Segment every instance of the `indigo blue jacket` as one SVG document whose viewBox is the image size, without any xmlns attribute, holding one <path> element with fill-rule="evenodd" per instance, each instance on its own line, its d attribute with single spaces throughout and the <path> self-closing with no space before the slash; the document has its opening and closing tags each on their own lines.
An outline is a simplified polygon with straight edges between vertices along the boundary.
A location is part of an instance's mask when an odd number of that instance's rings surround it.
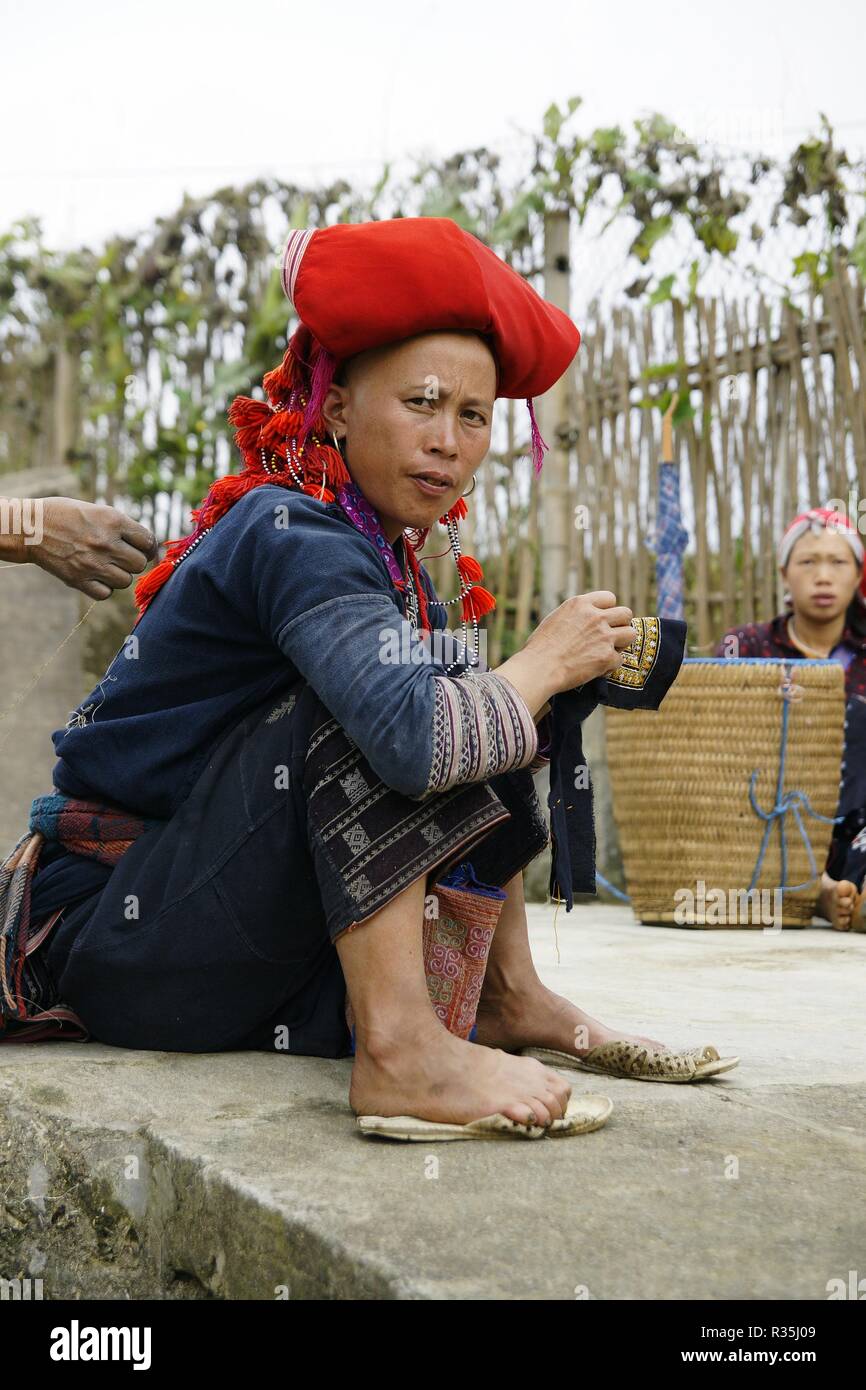
<svg viewBox="0 0 866 1390">
<path fill-rule="evenodd" d="M 109 801 L 149 818 L 167 819 L 188 795 L 216 740 L 262 700 L 299 677 L 307 681 L 385 783 L 410 797 L 423 798 L 454 786 L 541 764 L 538 731 L 525 703 L 507 680 L 485 670 L 449 669 L 456 649 L 447 646 L 440 657 L 403 619 L 400 601 L 381 555 L 337 507 L 274 484 L 252 490 L 218 522 L 157 594 L 96 687 L 55 733 L 55 787 L 68 796 Z M 551 882 L 571 907 L 571 891 L 595 891 L 591 796 L 565 795 L 579 761 L 581 722 L 598 701 L 657 707 L 681 662 L 686 625 L 648 619 L 635 654 L 624 656 L 624 670 L 555 698 L 543 731 L 551 753 L 551 819 L 555 854 Z M 35 890 L 44 912 L 105 882 L 106 867 L 46 845 L 43 861 L 57 860 Z M 440 630 L 446 623 L 445 611 L 433 606 L 430 619 Z M 422 579 L 431 600 L 437 596 L 422 566 Z"/>
<path fill-rule="evenodd" d="M 486 671 L 446 670 L 447 651 L 441 659 L 403 618 L 398 594 L 376 547 L 351 524 L 339 507 L 274 484 L 248 492 L 204 537 L 157 594 L 96 687 L 52 736 L 57 756 L 54 785 L 69 796 L 111 801 L 147 817 L 168 818 L 187 796 L 217 738 L 271 692 L 298 676 L 307 681 L 386 784 L 416 799 L 532 763 L 537 751 L 537 731 L 524 701 L 507 681 Z M 439 628 L 446 623 L 445 610 L 433 608 L 430 616 Z M 430 598 L 435 597 L 431 580 L 421 569 Z"/>
</svg>

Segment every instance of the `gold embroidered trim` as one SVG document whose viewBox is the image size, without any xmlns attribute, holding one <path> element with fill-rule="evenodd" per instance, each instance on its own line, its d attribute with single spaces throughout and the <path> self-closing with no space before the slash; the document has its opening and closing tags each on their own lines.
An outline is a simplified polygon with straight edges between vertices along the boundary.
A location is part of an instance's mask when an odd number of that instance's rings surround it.
<svg viewBox="0 0 866 1390">
<path fill-rule="evenodd" d="M 632 624 L 638 633 L 634 643 L 622 652 L 621 664 L 605 678 L 609 683 L 632 688 L 643 689 L 652 671 L 657 657 L 659 644 L 659 619 L 656 617 L 632 618 Z"/>
</svg>

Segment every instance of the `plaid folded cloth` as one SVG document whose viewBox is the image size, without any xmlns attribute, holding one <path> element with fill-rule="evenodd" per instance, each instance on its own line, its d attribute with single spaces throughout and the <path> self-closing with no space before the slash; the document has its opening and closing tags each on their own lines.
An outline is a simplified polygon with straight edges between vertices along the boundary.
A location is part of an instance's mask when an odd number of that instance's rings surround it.
<svg viewBox="0 0 866 1390">
<path fill-rule="evenodd" d="M 61 907 L 40 922 L 31 920 L 31 889 L 43 844 L 55 841 L 76 854 L 113 866 L 141 832 L 162 822 L 141 818 L 110 804 L 71 798 L 55 792 L 32 800 L 29 827 L 0 866 L 0 1042 L 34 1041 L 51 1036 L 80 1041 L 90 1034 L 73 1010 L 56 998 L 50 976 L 36 952 L 66 909 Z"/>
</svg>

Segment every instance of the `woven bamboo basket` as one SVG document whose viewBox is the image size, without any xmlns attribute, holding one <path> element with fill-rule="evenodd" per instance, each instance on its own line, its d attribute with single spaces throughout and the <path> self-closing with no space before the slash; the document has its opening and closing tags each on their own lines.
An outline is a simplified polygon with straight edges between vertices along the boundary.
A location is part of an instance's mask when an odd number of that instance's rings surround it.
<svg viewBox="0 0 866 1390">
<path fill-rule="evenodd" d="M 839 795 L 845 716 L 844 671 L 838 662 L 687 658 L 658 711 L 606 710 L 607 747 L 614 808 L 631 905 L 641 921 L 699 927 L 807 926 L 814 914 L 833 826 L 811 814 L 801 798 L 794 798 L 814 857 L 815 873 L 793 809 L 772 820 L 760 871 L 750 895 L 766 824 L 752 806 L 749 787 L 755 771 L 754 800 L 765 814 L 777 805 L 784 706 L 788 707 L 782 792 L 804 792 L 813 811 L 833 818 Z M 774 895 L 783 882 L 779 820 L 783 821 L 787 846 L 784 884 L 807 887 Z M 789 674 L 788 699 L 781 691 Z"/>
</svg>

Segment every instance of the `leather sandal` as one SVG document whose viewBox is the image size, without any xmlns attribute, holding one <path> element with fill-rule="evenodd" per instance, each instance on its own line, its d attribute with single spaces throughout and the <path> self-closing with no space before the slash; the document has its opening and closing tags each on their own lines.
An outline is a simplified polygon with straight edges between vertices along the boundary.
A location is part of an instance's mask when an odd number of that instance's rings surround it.
<svg viewBox="0 0 866 1390">
<path fill-rule="evenodd" d="M 402 1141 L 430 1142 L 469 1139 L 482 1140 L 524 1138 L 563 1137 L 588 1133 L 598 1129 L 606 1122 L 613 1108 L 613 1102 L 606 1096 L 586 1093 L 569 1098 L 565 1115 L 554 1120 L 547 1126 L 521 1124 L 501 1114 L 494 1114 L 462 1125 L 431 1121 L 412 1116 L 385 1117 L 371 1115 L 357 1116 L 356 1127 L 363 1135 Z"/>
<path fill-rule="evenodd" d="M 721 1058 L 716 1048 L 710 1045 L 677 1052 L 666 1049 L 652 1050 L 640 1044 L 618 1039 L 591 1048 L 583 1057 L 548 1048 L 526 1047 L 521 1049 L 521 1055 L 531 1056 L 549 1065 L 558 1066 L 565 1064 L 576 1069 L 631 1079 L 677 1083 L 688 1083 L 730 1070 L 740 1063 L 738 1057 Z"/>
</svg>

